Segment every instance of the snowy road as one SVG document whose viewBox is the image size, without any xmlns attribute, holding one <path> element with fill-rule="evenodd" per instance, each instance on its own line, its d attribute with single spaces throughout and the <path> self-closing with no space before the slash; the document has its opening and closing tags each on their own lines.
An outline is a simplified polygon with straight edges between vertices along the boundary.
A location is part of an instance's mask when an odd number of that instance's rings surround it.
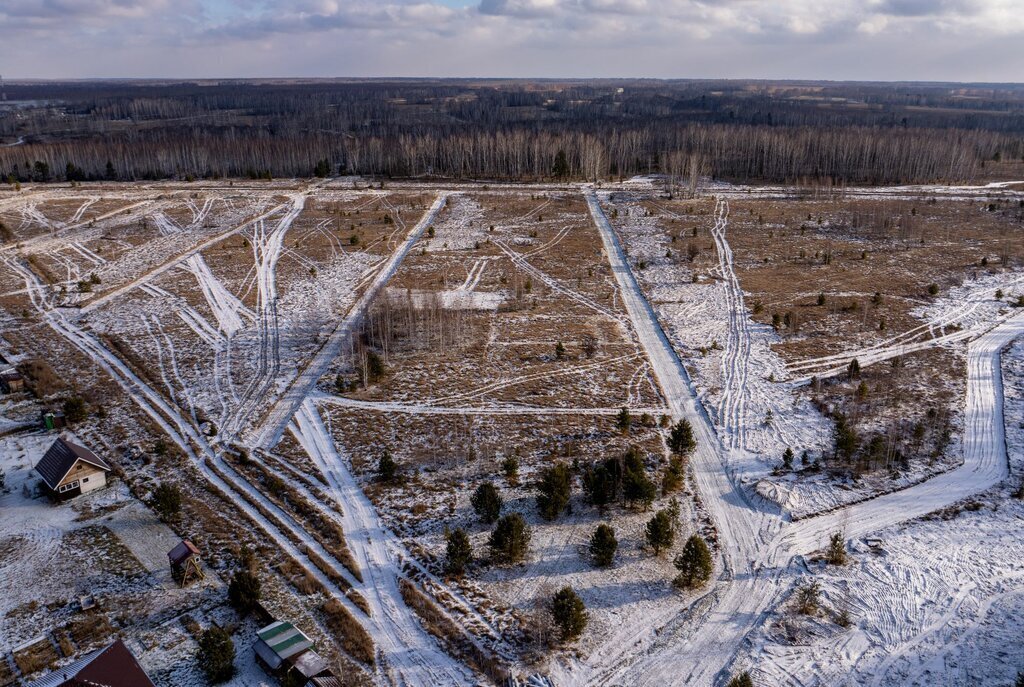
<svg viewBox="0 0 1024 687">
<path fill-rule="evenodd" d="M 910 488 L 793 524 L 747 500 L 745 493 L 732 482 L 725 467 L 723 447 L 696 396 L 692 384 L 629 267 L 625 253 L 594 192 L 587 191 L 587 203 L 599 231 L 636 335 L 644 348 L 674 416 L 687 416 L 693 424 L 699 447 L 691 460 L 700 493 L 718 528 L 724 571 L 708 592 L 693 603 L 691 609 L 644 618 L 610 634 L 591 655 L 556 665 L 553 675 L 559 684 L 710 685 L 724 681 L 742 642 L 799 575 L 793 558 L 820 549 L 831 533 L 843 530 L 848 538 L 857 537 L 927 514 L 992 486 L 1007 476 L 1000 368 L 1000 351 L 1024 331 L 1024 312 L 1014 314 L 969 344 L 964 462 L 961 467 Z"/>
</svg>

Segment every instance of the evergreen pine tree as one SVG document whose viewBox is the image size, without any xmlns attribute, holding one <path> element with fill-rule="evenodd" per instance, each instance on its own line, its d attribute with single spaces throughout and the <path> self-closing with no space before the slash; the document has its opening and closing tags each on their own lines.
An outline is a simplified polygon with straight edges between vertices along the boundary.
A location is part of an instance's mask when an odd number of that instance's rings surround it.
<svg viewBox="0 0 1024 687">
<path fill-rule="evenodd" d="M 181 493 L 176 485 L 168 483 L 162 483 L 153 490 L 152 507 L 164 521 L 172 521 L 176 519 L 180 513 L 182 501 Z"/>
<path fill-rule="evenodd" d="M 692 534 L 685 544 L 681 553 L 675 558 L 674 565 L 680 571 L 674 581 L 674 585 L 685 588 L 697 588 L 703 586 L 710 578 L 713 568 L 713 563 L 711 555 L 705 541 L 698 534 Z"/>
<path fill-rule="evenodd" d="M 378 463 L 376 474 L 377 481 L 385 483 L 390 483 L 394 481 L 397 475 L 398 466 L 389 449 L 385 449 Z"/>
<path fill-rule="evenodd" d="M 486 482 L 478 486 L 471 497 L 471 503 L 475 512 L 482 522 L 489 524 L 497 521 L 503 504 L 503 500 L 496 486 L 490 482 Z"/>
<path fill-rule="evenodd" d="M 234 663 L 235 649 L 231 636 L 224 630 L 217 626 L 213 626 L 203 632 L 199 641 L 198 663 L 210 684 L 217 684 L 225 682 L 233 677 L 235 673 Z"/>
<path fill-rule="evenodd" d="M 235 573 L 231 580 L 228 590 L 228 597 L 230 605 L 238 611 L 243 616 L 248 615 L 257 605 L 261 597 L 261 584 L 259 578 L 247 569 Z"/>
<path fill-rule="evenodd" d="M 460 528 L 450 533 L 447 538 L 445 569 L 448 574 L 461 577 L 472 560 L 472 548 L 470 540 L 466 532 Z"/>
<path fill-rule="evenodd" d="M 783 455 L 782 462 L 783 460 L 783 468 L 787 471 L 791 471 L 793 468 L 794 453 L 791 447 L 787 447 Z"/>
<path fill-rule="evenodd" d="M 628 434 L 631 424 L 631 415 L 629 411 L 626 407 L 623 407 L 618 414 L 616 418 L 616 428 L 624 435 Z"/>
<path fill-rule="evenodd" d="M 668 444 L 671 451 L 675 454 L 685 456 L 690 454 L 696 447 L 696 442 L 690 422 L 684 417 L 674 425 L 671 431 Z"/>
<path fill-rule="evenodd" d="M 844 565 L 847 561 L 846 545 L 842 532 L 835 532 L 830 537 L 830 541 L 826 556 L 827 562 L 833 565 Z"/>
<path fill-rule="evenodd" d="M 560 631 L 560 637 L 562 641 L 570 641 L 581 635 L 587 625 L 588 617 L 584 603 L 571 587 L 567 586 L 558 591 L 554 596 L 551 609 L 554 620 Z"/>
<path fill-rule="evenodd" d="M 488 543 L 493 557 L 497 562 L 509 564 L 521 561 L 525 556 L 527 552 L 531 535 L 530 529 L 520 513 L 512 513 L 499 519 L 489 539 Z"/>
<path fill-rule="evenodd" d="M 606 524 L 600 524 L 595 530 L 591 538 L 589 546 L 589 550 L 595 565 L 599 567 L 606 567 L 611 565 L 614 559 L 618 543 L 612 527 Z"/>
<path fill-rule="evenodd" d="M 537 503 L 540 514 L 546 520 L 555 520 L 567 506 L 571 495 L 571 474 L 568 466 L 563 463 L 558 463 L 553 466 L 546 468 L 542 473 L 538 488 Z"/>
<path fill-rule="evenodd" d="M 639 505 L 646 509 L 654 500 L 657 490 L 654 484 L 647 476 L 643 460 L 638 449 L 631 447 L 627 452 L 623 461 L 622 491 L 624 500 L 631 506 Z"/>
<path fill-rule="evenodd" d="M 558 178 L 563 178 L 569 175 L 570 171 L 567 155 L 564 150 L 558 150 L 556 155 L 552 170 L 552 175 Z"/>
<path fill-rule="evenodd" d="M 660 554 L 661 550 L 671 547 L 674 541 L 675 533 L 675 528 L 670 515 L 667 510 L 659 510 L 646 525 L 646 535 L 647 543 L 653 548 L 656 555 Z"/>
</svg>

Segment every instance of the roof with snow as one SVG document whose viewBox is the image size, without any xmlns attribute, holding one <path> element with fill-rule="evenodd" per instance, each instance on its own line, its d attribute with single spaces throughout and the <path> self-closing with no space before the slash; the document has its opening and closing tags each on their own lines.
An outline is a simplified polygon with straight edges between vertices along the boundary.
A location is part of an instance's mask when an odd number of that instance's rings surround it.
<svg viewBox="0 0 1024 687">
<path fill-rule="evenodd" d="M 169 563 L 173 566 L 177 566 L 183 563 L 189 558 L 193 556 L 198 556 L 200 552 L 189 540 L 185 539 L 173 548 L 168 554 Z"/>
<path fill-rule="evenodd" d="M 139 665 L 135 658 L 119 638 L 105 648 L 90 653 L 73 663 L 29 684 L 28 687 L 156 687 Z"/>
<path fill-rule="evenodd" d="M 285 661 L 294 657 L 310 649 L 313 645 L 311 641 L 304 633 L 289 622 L 283 621 L 277 621 L 257 631 L 258 640 L 254 646 L 255 651 L 274 671 Z"/>
<path fill-rule="evenodd" d="M 51 489 L 56 489 L 79 460 L 90 464 L 106 472 L 110 471 L 111 467 L 104 461 L 87 449 L 62 438 L 58 438 L 50 447 L 34 468 Z"/>
</svg>

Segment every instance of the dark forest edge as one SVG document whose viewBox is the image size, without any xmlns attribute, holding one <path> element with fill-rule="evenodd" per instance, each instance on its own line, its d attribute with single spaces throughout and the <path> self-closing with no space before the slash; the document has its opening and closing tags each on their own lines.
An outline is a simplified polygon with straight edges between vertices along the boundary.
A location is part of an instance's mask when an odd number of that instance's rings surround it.
<svg viewBox="0 0 1024 687">
<path fill-rule="evenodd" d="M 731 181 L 787 183 L 808 180 L 863 184 L 968 182 L 1024 169 L 1024 87 L 1007 85 L 664 81 L 457 81 L 180 82 L 97 82 L 12 84 L 7 87 L 8 102 L 0 104 L 0 172 L 10 182 L 302 177 L 347 174 L 387 177 L 427 177 L 521 181 L 618 179 L 659 172 L 682 180 L 702 175 Z"/>
</svg>

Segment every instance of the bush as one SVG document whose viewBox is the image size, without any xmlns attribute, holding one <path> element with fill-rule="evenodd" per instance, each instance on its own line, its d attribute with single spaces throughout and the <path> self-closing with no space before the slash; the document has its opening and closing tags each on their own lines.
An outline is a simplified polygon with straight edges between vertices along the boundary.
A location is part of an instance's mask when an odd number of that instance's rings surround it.
<svg viewBox="0 0 1024 687">
<path fill-rule="evenodd" d="M 569 503 L 571 494 L 571 474 L 569 468 L 566 464 L 560 462 L 543 470 L 538 486 L 537 505 L 541 516 L 547 520 L 554 520 L 559 516 Z"/>
<path fill-rule="evenodd" d="M 647 543 L 653 548 L 656 555 L 660 554 L 661 550 L 671 547 L 674 541 L 675 533 L 675 528 L 670 513 L 666 510 L 659 510 L 646 525 L 646 535 Z"/>
<path fill-rule="evenodd" d="M 456 576 L 463 575 L 467 566 L 472 562 L 472 549 L 470 540 L 466 532 L 461 529 L 456 529 L 448 535 L 447 540 L 445 569 L 448 574 Z"/>
<path fill-rule="evenodd" d="M 234 664 L 235 648 L 231 636 L 221 628 L 214 626 L 204 631 L 200 638 L 199 645 L 198 662 L 208 681 L 212 684 L 217 684 L 225 682 L 233 677 L 235 672 Z"/>
<path fill-rule="evenodd" d="M 704 540 L 698 534 L 693 534 L 688 539 L 681 553 L 675 558 L 674 565 L 680 571 L 674 581 L 674 585 L 685 588 L 698 588 L 704 585 L 710 578 L 713 568 L 713 563 L 710 552 Z"/>
<path fill-rule="evenodd" d="M 180 490 L 176 485 L 168 483 L 162 483 L 154 489 L 152 499 L 152 507 L 164 521 L 172 521 L 176 519 L 180 513 L 182 501 L 182 496 Z"/>
<path fill-rule="evenodd" d="M 939 292 L 939 286 L 935 283 L 933 283 L 928 286 L 927 291 L 930 296 L 936 296 Z"/>
<path fill-rule="evenodd" d="M 503 503 L 503 501 L 498 490 L 492 482 L 485 482 L 476 488 L 471 498 L 471 503 L 475 512 L 482 522 L 489 524 L 498 520 Z"/>
<path fill-rule="evenodd" d="M 560 631 L 560 638 L 564 641 L 570 641 L 578 637 L 585 629 L 588 621 L 588 617 L 584 603 L 571 587 L 566 586 L 557 592 L 552 601 L 552 616 Z"/>
<path fill-rule="evenodd" d="M 75 424 L 84 421 L 87 416 L 87 405 L 81 397 L 75 396 L 66 400 L 63 405 L 63 412 L 68 423 Z"/>
<path fill-rule="evenodd" d="M 238 611 L 243 616 L 247 615 L 255 609 L 261 597 L 261 584 L 259 578 L 247 569 L 234 573 L 228 588 L 228 597 L 230 605 Z"/>
<path fill-rule="evenodd" d="M 590 540 L 589 549 L 594 564 L 599 567 L 608 567 L 613 563 L 618 544 L 613 528 L 607 524 L 600 524 L 595 530 Z"/>
<path fill-rule="evenodd" d="M 490 536 L 488 544 L 491 550 L 492 556 L 496 562 L 510 564 L 519 562 L 526 556 L 531 536 L 530 528 L 520 513 L 512 513 L 501 518 Z"/>
</svg>

